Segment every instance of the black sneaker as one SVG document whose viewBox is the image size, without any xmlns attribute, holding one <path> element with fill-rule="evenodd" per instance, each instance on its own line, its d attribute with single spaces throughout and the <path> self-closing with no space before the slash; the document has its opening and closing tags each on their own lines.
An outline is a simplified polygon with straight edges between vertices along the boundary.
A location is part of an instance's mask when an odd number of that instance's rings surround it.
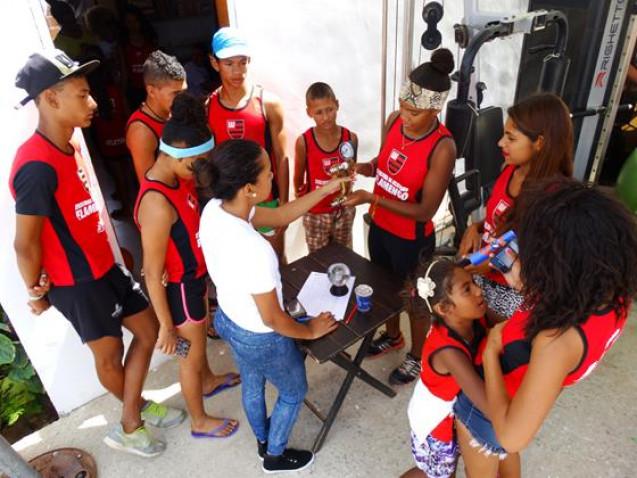
<svg viewBox="0 0 637 478">
<path fill-rule="evenodd" d="M 314 455 L 311 451 L 304 450 L 286 449 L 282 455 L 274 456 L 267 454 L 265 455 L 262 468 L 265 473 L 270 474 L 279 473 L 300 471 L 310 466 L 314 460 Z"/>
<path fill-rule="evenodd" d="M 394 338 L 391 337 L 385 332 L 374 340 L 368 350 L 367 357 L 372 359 L 380 357 L 393 350 L 398 350 L 404 347 L 405 343 L 402 334 Z"/>
<path fill-rule="evenodd" d="M 257 439 L 258 453 L 258 457 L 262 462 L 267 451 L 267 440 L 266 442 L 262 442 L 258 440 Z"/>
<path fill-rule="evenodd" d="M 401 365 L 390 374 L 389 379 L 390 384 L 395 385 L 405 385 L 414 381 L 419 375 L 421 371 L 421 361 L 408 353 Z"/>
</svg>

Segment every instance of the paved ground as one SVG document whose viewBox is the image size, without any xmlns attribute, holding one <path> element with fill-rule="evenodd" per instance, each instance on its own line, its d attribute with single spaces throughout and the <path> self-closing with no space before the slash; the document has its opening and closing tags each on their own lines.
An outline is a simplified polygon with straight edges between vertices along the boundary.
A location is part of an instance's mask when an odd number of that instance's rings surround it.
<svg viewBox="0 0 637 478">
<path fill-rule="evenodd" d="M 637 396 L 637 377 L 633 369 L 637 359 L 637 313 L 633 312 L 624 335 L 590 379 L 563 393 L 541 432 L 523 455 L 524 476 L 530 478 L 625 478 L 637 475 L 637 416 L 634 403 Z M 242 426 L 238 433 L 226 441 L 195 441 L 189 437 L 187 423 L 164 433 L 170 447 L 162 457 L 150 460 L 115 453 L 101 443 L 103 436 L 118 418 L 118 403 L 110 397 L 101 397 L 18 443 L 17 447 L 26 458 L 62 446 L 80 447 L 92 453 L 98 462 L 100 477 L 148 476 L 161 477 L 215 477 L 232 476 L 237 478 L 262 476 L 260 463 L 256 458 L 255 442 L 241 408 L 239 388 L 225 392 L 207 402 L 209 412 L 240 418 Z M 324 447 L 311 469 L 297 476 L 330 477 L 397 477 L 411 465 L 406 407 L 412 388 L 401 388 L 394 399 L 389 399 L 356 380 Z M 326 408 L 345 373 L 331 364 L 320 365 L 307 361 L 311 400 Z M 176 361 L 170 361 L 151 373 L 147 383 L 148 395 L 172 405 L 183 406 L 183 400 L 178 390 Z M 319 423 L 307 409 L 303 409 L 291 439 L 291 445 L 308 448 L 319 429 Z M 209 341 L 209 357 L 215 371 L 230 370 L 233 366 L 227 347 L 220 341 Z M 383 378 L 401 359 L 396 351 L 388 358 L 365 363 L 365 369 Z M 275 397 L 269 389 L 270 404 Z"/>
</svg>

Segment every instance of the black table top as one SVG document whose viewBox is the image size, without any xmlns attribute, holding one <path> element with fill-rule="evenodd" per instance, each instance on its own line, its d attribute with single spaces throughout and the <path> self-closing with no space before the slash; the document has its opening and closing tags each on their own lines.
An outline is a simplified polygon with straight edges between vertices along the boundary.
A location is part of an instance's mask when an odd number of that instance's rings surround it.
<svg viewBox="0 0 637 478">
<path fill-rule="evenodd" d="M 325 273 L 329 265 L 339 262 L 346 264 L 356 278 L 354 288 L 359 284 L 368 284 L 373 288 L 372 309 L 366 313 L 357 312 L 349 324 L 339 321 L 339 327 L 333 332 L 319 339 L 302 343 L 307 352 L 320 363 L 325 362 L 362 338 L 403 310 L 405 301 L 398 295 L 404 286 L 401 280 L 395 277 L 389 272 L 375 265 L 350 249 L 337 244 L 331 244 L 321 249 L 283 267 L 281 271 L 284 299 L 288 300 L 296 297 L 311 271 Z M 353 290 L 345 315 L 346 319 L 356 303 Z"/>
</svg>

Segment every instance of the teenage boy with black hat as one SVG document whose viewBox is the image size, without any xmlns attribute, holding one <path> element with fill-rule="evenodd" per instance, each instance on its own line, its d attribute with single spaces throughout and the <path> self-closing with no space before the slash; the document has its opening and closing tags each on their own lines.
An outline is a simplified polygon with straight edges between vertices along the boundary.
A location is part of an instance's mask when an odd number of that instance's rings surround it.
<svg viewBox="0 0 637 478">
<path fill-rule="evenodd" d="M 75 127 L 89 127 L 97 105 L 91 96 L 85 76 L 100 64 L 96 60 L 80 65 L 58 49 L 31 55 L 16 77 L 16 86 L 27 91 L 28 96 L 20 102 L 22 106 L 34 99 L 40 116 L 37 130 L 17 151 L 10 175 L 9 186 L 15 199 L 16 221 L 15 247 L 19 269 L 29 292 L 29 305 L 36 316 L 53 305 L 67 318 L 93 354 L 98 377 L 103 386 L 123 403 L 121 422 L 103 440 L 113 448 L 146 457 L 156 456 L 165 450 L 166 444 L 152 436 L 144 426 L 144 422 L 159 427 L 176 426 L 185 419 L 185 412 L 141 399 L 141 393 L 157 336 L 157 323 L 139 286 L 124 268 L 116 264 L 97 208 L 90 194 L 79 148 L 71 140 Z M 47 296 L 37 286 L 42 269 L 48 273 L 51 285 Z M 122 337 L 122 324 L 134 335 L 125 358 Z"/>
</svg>

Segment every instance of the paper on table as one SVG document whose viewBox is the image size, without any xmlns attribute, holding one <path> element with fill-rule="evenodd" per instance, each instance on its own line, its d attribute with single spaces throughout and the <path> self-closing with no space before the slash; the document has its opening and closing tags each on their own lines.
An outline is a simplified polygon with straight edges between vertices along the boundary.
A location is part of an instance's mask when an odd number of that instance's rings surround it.
<svg viewBox="0 0 637 478">
<path fill-rule="evenodd" d="M 347 280 L 348 293 L 340 297 L 333 296 L 330 292 L 331 283 L 330 283 L 326 273 L 311 272 L 298 294 L 297 298 L 305 309 L 308 315 L 315 316 L 325 311 L 331 312 L 334 316 L 336 320 L 343 320 L 355 280 L 354 275 Z"/>
</svg>

